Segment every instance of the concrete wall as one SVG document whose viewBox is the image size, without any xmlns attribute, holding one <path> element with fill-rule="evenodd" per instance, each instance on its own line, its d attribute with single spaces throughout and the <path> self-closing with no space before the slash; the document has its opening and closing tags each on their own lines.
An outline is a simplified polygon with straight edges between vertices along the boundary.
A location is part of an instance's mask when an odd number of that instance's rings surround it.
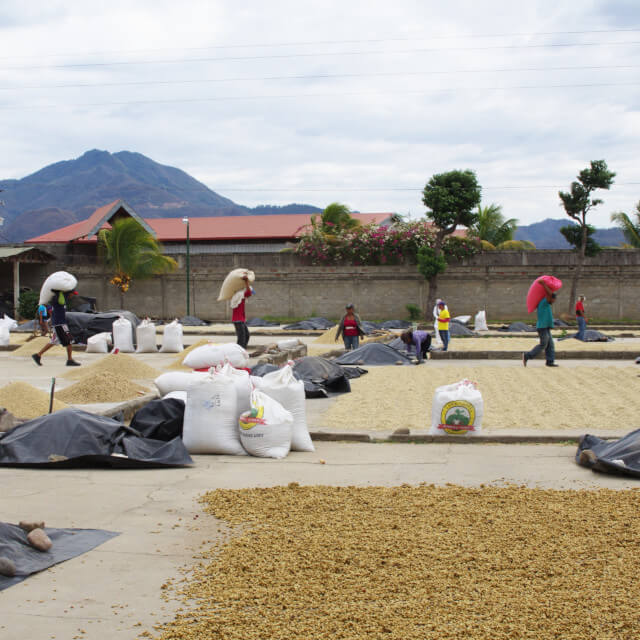
<svg viewBox="0 0 640 640">
<path fill-rule="evenodd" d="M 429 289 L 414 265 L 357 267 L 351 265 L 322 267 L 304 265 L 293 253 L 273 254 L 191 255 L 191 288 L 192 314 L 207 320 L 221 321 L 230 320 L 230 311 L 225 303 L 215 302 L 222 281 L 230 269 L 241 267 L 252 268 L 256 273 L 256 296 L 247 303 L 248 317 L 278 316 L 283 317 L 340 316 L 346 302 L 353 302 L 364 319 L 378 320 L 407 317 L 406 304 L 413 303 L 425 307 Z M 567 311 L 567 301 L 575 266 L 575 255 L 568 250 L 567 251 L 489 252 L 450 266 L 439 280 L 439 295 L 446 300 L 453 315 L 474 314 L 480 309 L 486 309 L 489 322 L 527 319 L 524 298 L 532 280 L 541 274 L 550 273 L 562 279 L 565 285 L 556 304 L 556 314 Z M 640 321 L 640 251 L 609 250 L 586 262 L 579 289 L 587 298 L 587 314 L 590 318 Z M 90 251 L 72 253 L 52 244 L 41 248 L 59 256 L 58 262 L 41 268 L 30 268 L 20 283 L 37 289 L 46 274 L 59 269 L 69 270 L 78 277 L 80 293 L 97 297 L 100 309 L 120 308 L 120 295 L 108 281 L 110 276 L 96 262 Z M 186 314 L 186 287 L 185 256 L 176 256 L 181 267 L 176 273 L 146 281 L 135 282 L 124 298 L 126 307 L 140 316 L 149 315 L 162 318 L 181 317 Z"/>
</svg>

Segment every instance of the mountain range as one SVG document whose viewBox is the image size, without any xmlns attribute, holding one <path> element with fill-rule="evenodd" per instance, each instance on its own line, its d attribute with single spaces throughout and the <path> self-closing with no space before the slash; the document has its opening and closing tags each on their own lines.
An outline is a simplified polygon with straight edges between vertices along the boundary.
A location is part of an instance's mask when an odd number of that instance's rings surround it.
<svg viewBox="0 0 640 640">
<path fill-rule="evenodd" d="M 87 218 L 99 207 L 118 199 L 123 199 L 144 218 L 230 216 L 321 212 L 322 208 L 306 204 L 291 204 L 283 206 L 262 205 L 252 208 L 240 205 L 218 194 L 180 169 L 160 164 L 141 154 L 127 151 L 112 153 L 100 150 L 92 150 L 73 160 L 57 162 L 21 179 L 0 180 L 0 188 L 4 205 L 0 209 L 0 242 L 19 242 Z M 515 239 L 530 240 L 538 249 L 565 249 L 570 247 L 558 230 L 569 222 L 565 219 L 551 219 L 517 228 Z M 596 230 L 595 240 L 603 246 L 616 246 L 625 240 L 618 228 Z"/>
</svg>

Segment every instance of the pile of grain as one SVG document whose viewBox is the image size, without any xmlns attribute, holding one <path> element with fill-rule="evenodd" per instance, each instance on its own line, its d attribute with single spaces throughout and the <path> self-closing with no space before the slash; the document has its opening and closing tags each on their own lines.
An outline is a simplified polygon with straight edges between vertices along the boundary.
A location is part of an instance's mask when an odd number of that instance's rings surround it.
<svg viewBox="0 0 640 640">
<path fill-rule="evenodd" d="M 640 414 L 639 384 L 635 366 L 561 366 L 556 369 L 548 369 L 542 360 L 530 362 L 527 368 L 510 364 L 506 366 L 461 366 L 428 362 L 418 367 L 368 367 L 369 374 L 350 381 L 352 393 L 340 395 L 312 426 L 347 431 L 379 431 L 407 427 L 413 430 L 424 430 L 430 427 L 432 399 L 436 388 L 468 378 L 477 382 L 484 399 L 483 430 L 524 429 L 553 430 L 572 429 L 585 431 L 628 430 L 635 428 L 633 416 Z M 606 394 L 602 391 L 606 380 Z"/>
<path fill-rule="evenodd" d="M 75 368 L 64 374 L 66 378 L 79 379 L 89 375 L 104 373 L 111 375 L 117 375 L 128 380 L 137 380 L 154 379 L 159 375 L 159 371 L 139 360 L 135 357 L 124 353 L 106 355 L 92 365 Z"/>
<path fill-rule="evenodd" d="M 326 330 L 316 338 L 313 342 L 320 344 L 333 344 L 342 341 L 340 340 L 335 340 L 335 335 L 338 329 L 338 325 L 336 325 Z"/>
<path fill-rule="evenodd" d="M 206 511 L 235 525 L 235 536 L 208 550 L 180 592 L 185 604 L 172 622 L 156 626 L 152 637 L 167 640 L 182 638 L 223 638 L 231 640 L 302 638 L 307 639 L 475 640 L 521 638 L 580 640 L 587 638 L 638 638 L 640 630 L 637 602 L 640 597 L 637 516 L 640 506 L 640 492 L 631 490 L 567 491 L 512 487 L 463 488 L 454 486 L 348 487 L 301 487 L 292 482 L 288 487 L 213 491 L 202 498 Z"/>
<path fill-rule="evenodd" d="M 23 344 L 17 349 L 11 353 L 11 355 L 20 356 L 26 356 L 30 357 L 33 353 L 38 353 L 44 346 L 50 342 L 50 338 L 46 337 L 38 337 L 30 341 Z M 60 345 L 56 345 L 48 350 L 44 357 L 53 356 L 66 356 L 66 349 Z"/>
<path fill-rule="evenodd" d="M 124 401 L 135 398 L 149 391 L 143 387 L 118 374 L 103 372 L 89 374 L 78 382 L 58 393 L 56 397 L 69 404 L 82 404 L 116 402 Z"/>
<path fill-rule="evenodd" d="M 13 382 L 1 388 L 0 389 L 0 406 L 5 408 L 17 417 L 31 419 L 48 413 L 49 409 L 49 393 L 40 390 L 24 382 Z M 53 411 L 57 411 L 66 408 L 66 404 L 54 398 Z"/>
<path fill-rule="evenodd" d="M 213 341 L 207 338 L 203 338 L 186 348 L 178 354 L 175 358 L 167 368 L 171 370 L 191 370 L 190 368 L 186 367 L 182 364 L 187 354 L 194 350 L 196 348 L 207 344 Z"/>
</svg>

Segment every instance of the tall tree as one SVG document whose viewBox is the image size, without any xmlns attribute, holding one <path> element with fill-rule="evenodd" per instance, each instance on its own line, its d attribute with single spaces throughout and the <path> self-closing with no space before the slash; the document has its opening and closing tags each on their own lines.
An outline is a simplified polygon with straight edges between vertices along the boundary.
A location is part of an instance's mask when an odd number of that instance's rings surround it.
<svg viewBox="0 0 640 640">
<path fill-rule="evenodd" d="M 513 240 L 514 233 L 517 227 L 517 220 L 513 218 L 506 220 L 502 213 L 502 207 L 496 204 L 492 204 L 484 207 L 478 205 L 477 220 L 470 228 L 470 233 L 479 239 L 489 242 L 495 247 L 505 242 Z"/>
<path fill-rule="evenodd" d="M 635 248 L 640 248 L 640 200 L 636 205 L 635 222 L 624 212 L 616 212 L 611 214 L 611 221 L 616 223 L 621 230 L 625 238 L 630 245 Z"/>
<path fill-rule="evenodd" d="M 111 229 L 104 229 L 99 232 L 98 241 L 98 247 L 99 253 L 104 263 L 114 274 L 110 281 L 120 292 L 120 301 L 123 306 L 124 295 L 128 290 L 132 281 L 150 278 L 154 276 L 174 271 L 177 267 L 177 263 L 173 258 L 163 255 L 161 245 L 133 218 L 125 218 L 113 222 Z"/>
<path fill-rule="evenodd" d="M 320 215 L 315 214 L 311 216 L 311 223 L 314 227 L 319 229 L 322 233 L 334 235 L 340 232 L 349 230 L 360 225 L 359 221 L 352 217 L 348 206 L 337 202 L 328 205 Z"/>
<path fill-rule="evenodd" d="M 426 216 L 434 224 L 436 231 L 433 247 L 425 247 L 418 253 L 418 269 L 429 282 L 429 292 L 426 310 L 426 314 L 433 308 L 437 295 L 437 282 L 438 274 L 445 270 L 446 266 L 442 250 L 445 238 L 454 232 L 459 225 L 471 227 L 477 222 L 477 212 L 472 211 L 480 204 L 481 188 L 473 171 L 454 170 L 445 173 L 433 175 L 424 188 L 422 201 L 428 209 Z"/>
<path fill-rule="evenodd" d="M 582 272 L 586 254 L 589 236 L 588 227 L 586 216 L 592 208 L 602 203 L 602 199 L 592 198 L 593 192 L 598 189 L 609 189 L 613 183 L 613 179 L 616 174 L 608 170 L 605 160 L 590 161 L 590 167 L 582 170 L 579 174 L 577 181 L 572 182 L 570 192 L 558 192 L 566 213 L 569 217 L 577 222 L 580 228 L 580 242 L 576 246 L 578 258 L 578 264 L 573 279 L 568 306 L 568 312 L 572 314 L 574 307 L 578 285 Z"/>
</svg>

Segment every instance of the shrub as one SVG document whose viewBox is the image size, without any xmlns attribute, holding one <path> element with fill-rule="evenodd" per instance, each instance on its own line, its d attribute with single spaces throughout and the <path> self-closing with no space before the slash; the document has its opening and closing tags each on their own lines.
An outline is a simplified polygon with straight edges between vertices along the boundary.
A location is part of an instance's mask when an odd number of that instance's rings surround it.
<svg viewBox="0 0 640 640">
<path fill-rule="evenodd" d="M 18 304 L 18 313 L 22 319 L 35 319 L 39 300 L 39 292 L 30 290 L 25 290 L 20 294 Z"/>
</svg>

